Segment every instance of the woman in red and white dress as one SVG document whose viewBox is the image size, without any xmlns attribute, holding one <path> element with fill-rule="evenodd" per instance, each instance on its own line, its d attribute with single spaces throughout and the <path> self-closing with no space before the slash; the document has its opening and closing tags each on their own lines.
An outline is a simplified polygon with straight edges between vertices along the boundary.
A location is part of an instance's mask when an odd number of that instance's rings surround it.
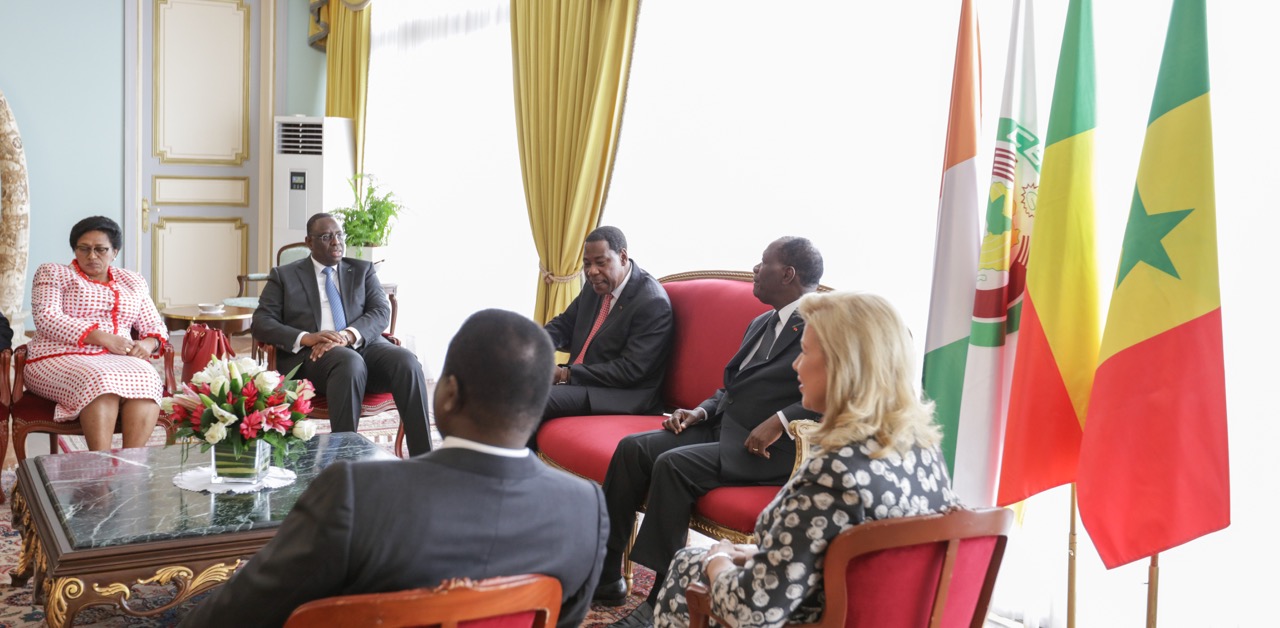
<svg viewBox="0 0 1280 628">
<path fill-rule="evenodd" d="M 56 402 L 55 421 L 64 422 L 79 417 L 89 450 L 109 450 L 117 416 L 122 420 L 124 447 L 144 447 L 157 422 L 164 383 L 148 359 L 158 356 L 168 336 L 164 323 L 151 298 L 148 286 L 141 274 L 110 266 L 121 246 L 121 228 L 110 218 L 95 216 L 79 221 L 72 229 L 69 241 L 76 258 L 68 265 L 49 263 L 39 265 L 33 280 L 32 308 L 36 334 L 29 344 L 25 381 L 31 392 Z"/>
</svg>

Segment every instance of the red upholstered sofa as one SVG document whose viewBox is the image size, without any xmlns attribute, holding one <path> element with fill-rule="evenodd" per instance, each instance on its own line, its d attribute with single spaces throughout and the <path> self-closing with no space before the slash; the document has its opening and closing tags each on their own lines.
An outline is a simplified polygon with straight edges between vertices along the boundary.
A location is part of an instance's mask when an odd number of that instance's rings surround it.
<svg viewBox="0 0 1280 628">
<path fill-rule="evenodd" d="M 668 409 L 693 408 L 713 394 L 723 383 L 724 368 L 737 350 L 750 321 L 770 308 L 752 295 L 752 273 L 736 271 L 696 271 L 661 277 L 672 304 L 675 329 L 674 347 L 668 363 L 663 390 L 663 400 Z M 664 417 L 652 415 L 599 415 L 558 418 L 545 423 L 536 435 L 539 454 L 545 462 L 602 484 L 611 457 L 621 439 L 632 433 L 660 429 Z M 726 487 L 713 490 L 698 501 L 690 525 L 695 530 L 716 538 L 727 538 L 740 543 L 750 542 L 756 518 L 777 492 L 777 487 Z"/>
</svg>

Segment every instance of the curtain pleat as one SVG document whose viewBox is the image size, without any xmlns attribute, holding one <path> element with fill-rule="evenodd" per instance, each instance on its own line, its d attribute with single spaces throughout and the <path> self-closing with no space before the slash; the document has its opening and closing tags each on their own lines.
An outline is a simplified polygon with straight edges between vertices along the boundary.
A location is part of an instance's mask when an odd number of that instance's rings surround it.
<svg viewBox="0 0 1280 628">
<path fill-rule="evenodd" d="M 583 240 L 600 222 L 619 136 L 637 17 L 639 0 L 511 0 L 512 54 L 516 118 L 525 194 L 531 229 L 542 266 L 533 318 L 543 324 L 565 309 L 580 291 Z"/>
<path fill-rule="evenodd" d="M 351 9 L 353 3 L 343 2 L 329 2 L 328 13 L 330 21 L 327 42 L 326 116 L 347 117 L 353 120 L 355 140 L 354 152 L 355 158 L 354 168 L 357 174 L 364 173 L 364 143 L 368 85 L 371 30 L 371 9 L 368 2 Z"/>
</svg>

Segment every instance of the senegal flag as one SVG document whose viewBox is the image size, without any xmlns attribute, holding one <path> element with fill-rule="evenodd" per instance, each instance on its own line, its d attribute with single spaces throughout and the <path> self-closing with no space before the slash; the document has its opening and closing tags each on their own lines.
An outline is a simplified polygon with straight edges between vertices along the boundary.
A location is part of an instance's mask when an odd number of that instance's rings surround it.
<svg viewBox="0 0 1280 628">
<path fill-rule="evenodd" d="M 1093 160 L 1095 117 L 1094 66 L 1091 7 L 1090 0 L 1070 0 L 1048 124 L 1032 242 L 1027 263 L 1026 292 L 1013 370 L 997 500 L 998 505 L 1006 505 L 1075 479 L 1083 421 L 1086 414 L 1098 347 L 1098 300 L 1094 238 Z"/>
<path fill-rule="evenodd" d="M 1225 388 L 1220 302 L 1205 13 L 1205 0 L 1175 0 L 1129 214 L 1079 460 L 1078 498 L 1081 517 L 1106 567 L 1111 568 L 1151 555 L 1228 526 L 1230 513 Z"/>
</svg>

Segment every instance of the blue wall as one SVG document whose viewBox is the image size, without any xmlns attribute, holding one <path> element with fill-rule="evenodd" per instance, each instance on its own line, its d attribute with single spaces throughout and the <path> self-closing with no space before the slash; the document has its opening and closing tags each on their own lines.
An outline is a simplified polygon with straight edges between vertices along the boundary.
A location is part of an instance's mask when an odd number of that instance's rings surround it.
<svg viewBox="0 0 1280 628">
<path fill-rule="evenodd" d="M 23 138 L 29 176 L 31 207 L 30 251 L 24 309 L 29 310 L 31 277 L 39 263 L 71 261 L 67 239 L 71 226 L 85 216 L 101 214 L 123 222 L 124 164 L 124 3 L 99 0 L 0 0 L 0 85 L 13 110 Z M 323 115 L 325 54 L 307 47 L 308 0 L 278 0 L 277 17 L 284 45 L 278 45 L 285 93 L 278 100 L 278 114 Z M 137 244 L 125 241 L 125 248 Z"/>
<path fill-rule="evenodd" d="M 29 176 L 31 209 L 27 291 L 24 309 L 30 309 L 29 283 L 37 265 L 46 262 L 69 262 L 72 257 L 67 240 L 70 228 L 82 217 L 98 214 L 122 220 L 124 138 L 123 134 L 124 16 L 122 3 L 87 0 L 54 3 L 25 0 L 0 0 L 0 88 L 8 99 L 22 135 Z"/>
</svg>

